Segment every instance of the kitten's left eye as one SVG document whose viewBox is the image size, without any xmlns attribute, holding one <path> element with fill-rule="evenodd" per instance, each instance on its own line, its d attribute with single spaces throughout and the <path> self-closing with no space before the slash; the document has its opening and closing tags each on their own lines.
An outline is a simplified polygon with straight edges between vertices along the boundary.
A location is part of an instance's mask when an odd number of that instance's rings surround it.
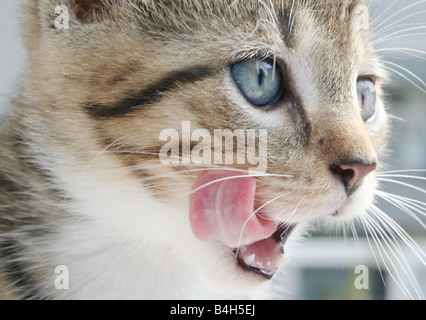
<svg viewBox="0 0 426 320">
<path fill-rule="evenodd" d="M 375 113 L 376 109 L 377 101 L 376 91 L 374 83 L 368 79 L 359 79 L 357 83 L 357 91 L 358 99 L 362 117 L 365 122 L 372 117 Z"/>
<path fill-rule="evenodd" d="M 270 59 L 260 60 L 262 59 L 250 59 L 239 62 L 233 65 L 231 68 L 232 77 L 247 100 L 256 106 L 265 109 L 280 99 L 281 92 L 283 81 L 283 76 L 280 68 Z"/>
</svg>

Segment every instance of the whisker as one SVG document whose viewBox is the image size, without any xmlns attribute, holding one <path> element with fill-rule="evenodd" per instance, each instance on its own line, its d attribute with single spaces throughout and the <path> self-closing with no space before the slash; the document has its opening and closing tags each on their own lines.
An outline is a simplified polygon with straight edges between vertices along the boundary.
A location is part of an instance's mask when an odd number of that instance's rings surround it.
<svg viewBox="0 0 426 320">
<path fill-rule="evenodd" d="M 411 299 L 414 299 L 401 277 L 397 267 L 393 262 L 394 259 L 386 252 L 389 252 L 395 259 L 398 264 L 402 269 L 402 270 L 407 276 L 411 285 L 418 296 L 422 296 L 421 290 L 419 290 L 419 286 L 413 274 L 405 256 L 402 252 L 402 248 L 399 244 L 397 239 L 394 234 L 394 229 L 389 227 L 386 220 L 382 220 L 381 210 L 374 206 L 371 209 L 375 214 L 374 218 L 368 215 L 365 216 L 366 220 L 369 221 L 371 227 L 370 231 L 374 233 L 380 246 L 385 254 L 393 269 L 395 274 L 399 281 L 393 276 L 391 269 L 387 268 L 390 275 L 401 289 L 406 292 Z M 388 250 L 382 245 L 385 244 Z"/>
<path fill-rule="evenodd" d="M 290 11 L 288 25 L 289 30 L 290 28 L 290 24 L 292 20 L 294 6 L 295 4 L 295 0 L 293 0 L 292 3 L 292 5 Z"/>
<path fill-rule="evenodd" d="M 425 93 L 426 93 L 426 90 L 420 86 L 412 80 L 400 72 L 392 68 L 384 66 L 385 69 L 395 73 L 396 74 L 400 76 L 404 79 L 406 80 L 420 90 Z"/>
<path fill-rule="evenodd" d="M 388 21 L 392 19 L 399 14 L 400 14 L 408 10 L 413 7 L 414 7 L 423 3 L 426 3 L 426 0 L 422 0 L 415 3 L 401 9 L 396 12 L 387 18 L 382 21 L 382 22 L 375 26 L 377 29 Z"/>
<path fill-rule="evenodd" d="M 381 240 L 387 242 L 378 236 L 377 231 L 377 227 L 374 223 L 374 219 L 369 219 L 369 215 L 365 215 L 364 217 L 368 223 L 367 227 L 372 238 L 375 244 L 381 259 L 381 261 L 388 272 L 389 275 L 392 279 L 398 286 L 410 299 L 414 299 L 410 292 L 402 280 L 400 275 L 397 269 L 392 261 L 392 258 L 388 255 L 387 251 L 384 247 Z M 392 268 L 391 269 L 387 262 L 389 262 Z M 392 249 L 391 253 L 395 256 Z M 397 274 L 395 278 L 394 272 Z"/>
<path fill-rule="evenodd" d="M 405 187 L 413 189 L 423 193 L 426 193 L 426 190 L 423 189 L 419 187 L 406 183 L 396 180 L 384 178 L 377 178 L 377 180 L 382 181 L 388 182 L 405 186 Z"/>
<path fill-rule="evenodd" d="M 391 9 L 398 0 L 394 0 L 391 4 L 376 17 L 374 19 L 372 22 L 372 25 L 375 25 L 377 21 L 381 21 L 380 20 L 384 15 L 386 13 Z M 377 28 L 381 25 L 379 25 L 374 28 Z"/>
<path fill-rule="evenodd" d="M 386 288 L 386 282 L 381 268 L 381 264 L 379 262 L 371 241 L 372 236 L 369 230 L 368 223 L 365 219 L 364 216 L 362 216 L 358 217 L 359 222 L 360 221 L 365 233 L 368 245 L 369 245 L 370 249 L 371 252 L 378 268 L 379 273 L 383 283 Z"/>
<path fill-rule="evenodd" d="M 297 210 L 299 208 L 301 203 L 302 203 L 303 199 L 301 199 L 296 207 L 290 215 L 290 217 L 294 217 L 293 216 Z"/>
<path fill-rule="evenodd" d="M 375 207 L 376 216 L 378 219 L 377 224 L 380 222 L 384 228 L 389 232 L 384 234 L 388 240 L 390 235 L 393 239 L 388 241 L 395 247 L 399 254 L 399 256 L 405 264 L 405 268 L 401 263 L 401 262 L 396 255 L 397 261 L 403 269 L 403 270 L 408 277 L 410 282 L 412 286 L 415 290 L 418 297 L 424 299 L 422 291 L 412 271 L 410 266 L 407 261 L 405 254 L 402 253 L 402 249 L 400 245 L 398 240 L 402 240 L 402 243 L 406 245 L 408 249 L 418 257 L 421 262 L 425 265 L 425 260 L 420 256 L 424 254 L 418 245 L 413 241 L 406 241 L 405 238 L 401 238 L 400 233 L 395 231 L 404 230 L 398 225 L 388 216 L 381 210 L 377 207 Z M 395 225 L 399 226 L 395 229 Z M 382 227 L 379 228 L 382 229 Z"/>
<path fill-rule="evenodd" d="M 299 202 L 293 210 L 289 217 L 288 215 L 287 217 L 286 213 L 290 206 L 288 206 L 283 209 L 282 208 L 278 214 L 277 214 L 275 219 L 273 219 L 278 221 L 285 220 L 286 220 L 294 216 L 294 215 L 300 206 L 300 205 L 302 201 L 301 199 Z M 288 192 L 283 195 L 283 196 L 286 195 L 291 194 L 291 192 Z"/>
<path fill-rule="evenodd" d="M 182 170 L 160 174 L 150 177 L 141 179 L 140 182 L 146 182 L 160 179 L 173 177 L 177 175 L 180 175 L 188 173 L 201 172 L 206 171 L 205 167 L 201 168 L 195 169 Z M 240 170 L 236 170 L 221 168 L 209 168 L 209 171 L 230 171 L 243 172 Z"/>
<path fill-rule="evenodd" d="M 269 0 L 270 6 L 271 10 L 272 8 L 273 17 L 274 15 L 274 20 L 277 25 L 279 24 L 279 20 L 277 15 L 275 7 L 272 1 L 273 0 Z"/>
<path fill-rule="evenodd" d="M 412 48 L 400 47 L 390 47 L 386 48 L 382 48 L 375 50 L 378 52 L 388 52 L 390 51 L 407 54 L 408 55 L 422 60 L 426 60 L 426 51 L 416 49 Z M 421 55 L 425 55 L 425 57 L 419 56 Z"/>
<path fill-rule="evenodd" d="M 424 258 L 426 255 L 410 235 L 397 223 L 390 217 L 384 213 L 381 209 L 374 205 L 370 206 L 374 211 L 376 217 L 380 217 L 383 222 L 384 220 L 390 228 L 389 230 L 393 233 L 398 236 L 399 239 L 403 241 L 406 245 L 426 267 L 426 262 Z"/>
<path fill-rule="evenodd" d="M 391 193 L 378 190 L 377 192 L 380 194 L 384 194 L 385 195 L 390 197 L 388 198 L 394 198 L 394 197 L 404 202 L 410 203 L 422 209 L 426 210 L 426 203 L 415 199 L 408 198 L 398 195 L 393 194 Z"/>
<path fill-rule="evenodd" d="M 396 116 L 391 114 L 387 116 L 389 117 L 389 119 L 403 122 L 407 122 L 407 120 Z"/>
<path fill-rule="evenodd" d="M 189 195 L 198 191 L 213 184 L 228 180 L 235 179 L 251 177 L 274 177 L 289 178 L 293 178 L 295 177 L 291 175 L 271 174 L 249 174 L 247 175 L 240 175 L 222 178 L 212 181 L 209 182 L 193 190 L 189 193 Z"/>
<path fill-rule="evenodd" d="M 401 30 L 400 32 L 394 33 L 385 37 L 372 41 L 373 44 L 377 46 L 381 43 L 386 42 L 388 42 L 392 40 L 404 38 L 413 37 L 426 36 L 426 32 L 419 32 L 403 34 L 403 33 Z M 426 28 L 426 26 L 424 27 L 422 27 L 422 29 Z M 407 31 L 406 29 L 405 32 Z"/>
<path fill-rule="evenodd" d="M 369 224 L 371 228 L 369 230 L 375 239 L 378 239 L 375 242 L 379 251 L 385 254 L 386 258 L 381 254 L 382 261 L 384 264 L 386 269 L 391 277 L 400 288 L 404 292 L 412 299 L 414 299 L 401 277 L 398 269 L 393 262 L 393 258 L 389 256 L 388 252 L 390 252 L 398 263 L 401 265 L 400 261 L 389 243 L 390 242 L 396 251 L 400 252 L 400 250 L 389 238 L 386 232 L 384 232 L 381 226 L 370 216 L 366 215 L 365 217 Z M 386 261 L 389 261 L 392 269 L 387 265 Z M 388 250 L 383 246 L 383 242 L 386 245 Z M 393 269 L 396 274 L 396 278 L 392 271 Z M 405 272 L 405 268 L 403 267 L 403 268 Z"/>
<path fill-rule="evenodd" d="M 421 24 L 419 23 L 411 23 L 399 25 L 396 25 L 399 23 L 406 20 L 418 15 L 422 14 L 426 12 L 426 10 L 423 10 L 416 12 L 406 16 L 398 20 L 397 20 L 378 31 L 375 35 L 378 36 L 376 35 L 382 34 L 389 30 L 399 28 L 406 26 Z"/>
<path fill-rule="evenodd" d="M 83 176 L 101 156 L 110 148 L 124 138 L 125 137 L 120 137 L 122 138 L 119 138 L 108 145 L 102 150 L 96 154 L 96 155 L 90 162 L 82 171 L 81 173 Z M 71 195 L 72 194 L 72 190 L 69 190 L 62 200 L 58 205 L 57 209 L 60 209 L 64 205 Z M 56 212 L 52 212 L 51 215 L 52 215 Z"/>
<path fill-rule="evenodd" d="M 421 83 L 424 86 L 422 87 L 426 87 L 426 83 L 419 77 L 409 70 L 408 69 L 401 66 L 395 63 L 394 63 L 387 61 L 382 61 L 385 63 L 396 67 L 406 72 Z M 422 91 L 426 92 L 424 88 Z"/>
<path fill-rule="evenodd" d="M 239 242 L 236 253 L 235 258 L 236 260 L 238 255 L 238 254 L 240 246 L 241 246 L 243 234 L 245 228 L 248 222 L 261 210 L 271 203 L 286 195 L 287 194 L 284 194 L 280 195 L 267 202 L 253 212 L 246 220 L 243 225 L 240 233 Z"/>
<path fill-rule="evenodd" d="M 408 179 L 421 180 L 426 181 L 426 177 L 422 177 L 409 175 L 405 175 L 387 174 L 379 173 L 378 172 L 377 177 L 392 178 L 404 178 Z"/>
<path fill-rule="evenodd" d="M 358 250 L 361 250 L 361 246 L 359 236 L 355 226 L 355 222 L 356 221 L 352 220 L 350 222 L 350 229 L 354 239 L 357 246 Z"/>
<path fill-rule="evenodd" d="M 421 215 L 426 216 L 426 213 L 420 210 L 421 209 L 426 210 L 426 208 L 421 207 L 420 205 L 414 204 L 406 203 L 407 200 L 399 199 L 398 200 L 399 196 L 387 194 L 388 193 L 377 192 L 376 194 L 383 199 L 389 203 L 400 209 L 404 212 L 406 213 L 415 220 L 426 230 L 426 226 L 420 218 L 414 213 L 411 210 L 415 211 Z"/>
<path fill-rule="evenodd" d="M 275 13 L 273 14 L 271 9 L 272 8 L 267 5 L 261 0 L 256 0 L 260 3 L 265 7 L 268 12 L 269 15 L 271 19 L 270 23 L 274 25 L 274 23 L 277 29 L 278 27 L 277 28 L 278 20 L 278 19 Z M 272 7 L 273 9 L 273 6 Z"/>
<path fill-rule="evenodd" d="M 402 173 L 419 172 L 426 172 L 426 169 L 407 169 L 403 170 L 398 170 L 386 171 L 382 171 L 378 173 L 381 174 L 383 173 L 386 174 L 398 173 Z"/>
<path fill-rule="evenodd" d="M 268 24 L 272 26 L 275 30 L 275 31 L 280 32 L 280 31 L 277 26 L 277 25 L 270 21 L 266 19 L 260 18 L 259 20 L 258 18 L 258 23 L 261 22 L 267 23 Z M 256 24 L 256 28 L 253 30 L 257 31 L 258 27 L 258 24 Z M 254 34 L 254 32 L 251 33 Z"/>
</svg>

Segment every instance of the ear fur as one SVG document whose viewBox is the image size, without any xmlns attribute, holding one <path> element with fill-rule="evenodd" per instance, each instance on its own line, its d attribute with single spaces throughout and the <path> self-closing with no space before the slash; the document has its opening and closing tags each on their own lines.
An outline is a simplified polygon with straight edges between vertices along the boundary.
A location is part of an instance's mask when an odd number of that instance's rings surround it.
<svg viewBox="0 0 426 320">
<path fill-rule="evenodd" d="M 74 15 L 74 16 L 79 22 L 84 24 L 93 22 L 98 19 L 103 17 L 106 13 L 105 11 L 109 5 L 105 1 L 101 0 L 72 0 L 70 7 L 71 11 Z"/>
<path fill-rule="evenodd" d="M 121 0 L 27 0 L 27 5 L 25 6 L 32 8 L 31 13 L 34 14 L 34 9 L 37 8 L 39 18 L 41 21 L 42 25 L 46 24 L 51 27 L 57 17 L 57 13 L 55 13 L 55 9 L 59 6 L 65 6 L 68 10 L 70 21 L 74 20 L 76 22 L 82 24 L 88 24 L 101 21 L 107 17 L 113 5 L 118 5 Z M 26 11 L 30 14 L 29 10 Z"/>
</svg>

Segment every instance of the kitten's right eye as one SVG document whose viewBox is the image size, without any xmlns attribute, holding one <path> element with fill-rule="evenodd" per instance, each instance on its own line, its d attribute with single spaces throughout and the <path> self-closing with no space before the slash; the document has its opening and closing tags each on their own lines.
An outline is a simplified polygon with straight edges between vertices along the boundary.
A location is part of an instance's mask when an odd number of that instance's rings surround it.
<svg viewBox="0 0 426 320">
<path fill-rule="evenodd" d="M 375 85 L 372 80 L 360 78 L 357 83 L 357 88 L 358 100 L 363 120 L 366 121 L 370 119 L 376 113 L 377 99 Z"/>
<path fill-rule="evenodd" d="M 271 105 L 279 100 L 281 95 L 283 83 L 283 76 L 280 68 L 270 59 L 260 60 L 262 59 L 248 59 L 235 64 L 231 68 L 231 73 L 234 80 L 243 94 L 249 102 L 256 106 L 266 109 Z"/>
</svg>

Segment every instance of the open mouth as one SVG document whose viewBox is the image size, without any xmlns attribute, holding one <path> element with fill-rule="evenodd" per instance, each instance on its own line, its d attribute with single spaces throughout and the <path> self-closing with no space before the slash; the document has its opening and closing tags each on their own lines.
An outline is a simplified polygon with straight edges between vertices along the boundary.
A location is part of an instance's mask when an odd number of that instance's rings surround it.
<svg viewBox="0 0 426 320">
<path fill-rule="evenodd" d="M 253 272 L 259 274 L 267 279 L 271 279 L 279 267 L 283 266 L 289 261 L 289 257 L 284 257 L 284 245 L 287 239 L 294 227 L 294 225 L 284 225 L 279 227 L 271 237 L 258 241 L 254 243 L 234 250 L 235 256 L 240 267 L 247 271 Z"/>
<path fill-rule="evenodd" d="M 235 259 L 240 267 L 244 270 L 258 274 L 268 279 L 272 278 L 278 268 L 287 262 L 288 258 L 284 258 L 284 245 L 294 226 L 279 223 L 260 214 L 254 208 L 254 202 L 256 187 L 255 179 L 242 173 L 228 170 L 208 170 L 201 174 L 195 181 L 190 198 L 190 211 L 189 216 L 192 229 L 195 236 L 202 241 L 217 241 L 234 250 Z"/>
</svg>

